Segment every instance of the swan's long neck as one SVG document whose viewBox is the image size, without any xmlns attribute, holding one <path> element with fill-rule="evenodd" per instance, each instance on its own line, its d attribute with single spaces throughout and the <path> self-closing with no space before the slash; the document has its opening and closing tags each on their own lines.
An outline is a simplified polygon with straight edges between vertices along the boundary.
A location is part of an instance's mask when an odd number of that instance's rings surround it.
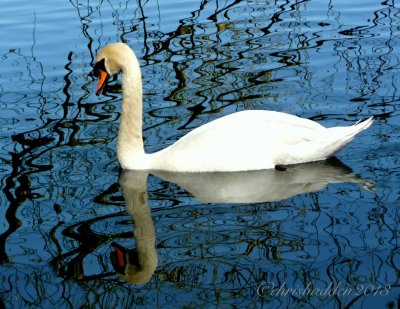
<svg viewBox="0 0 400 309">
<path fill-rule="evenodd" d="M 121 120 L 118 136 L 117 154 L 119 161 L 123 169 L 142 168 L 146 168 L 143 163 L 144 151 L 142 128 L 142 111 L 143 107 L 142 102 L 142 83 L 140 67 L 138 62 L 133 53 L 127 59 L 127 60 L 122 68 L 122 92 L 123 96 L 122 103 Z"/>
</svg>

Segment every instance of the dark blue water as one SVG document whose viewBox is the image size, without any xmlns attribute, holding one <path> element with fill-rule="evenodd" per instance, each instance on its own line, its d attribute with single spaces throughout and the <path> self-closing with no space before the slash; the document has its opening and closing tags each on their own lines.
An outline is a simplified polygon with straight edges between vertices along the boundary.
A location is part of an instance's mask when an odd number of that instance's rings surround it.
<svg viewBox="0 0 400 309">
<path fill-rule="evenodd" d="M 6 308 L 80 308 L 130 308 L 134 306 L 171 308 L 194 307 L 284 308 L 288 307 L 325 308 L 396 308 L 399 303 L 400 256 L 399 251 L 400 146 L 399 78 L 400 64 L 399 10 L 396 2 L 363 1 L 359 3 L 346 1 L 118 1 L 16 1 L 4 0 L 0 12 L 0 186 L 0 299 Z M 90 74 L 97 51 L 106 44 L 122 40 L 134 49 L 140 59 L 144 81 L 144 135 L 147 152 L 162 149 L 192 129 L 214 119 L 239 110 L 260 109 L 283 111 L 314 120 L 328 126 L 350 124 L 373 115 L 375 124 L 337 155 L 338 161 L 298 167 L 284 172 L 245 173 L 232 177 L 158 174 L 154 175 L 121 173 L 115 152 L 121 97 L 118 81 L 114 81 L 106 96 L 96 97 L 94 91 L 96 82 Z M 118 268 L 119 259 L 129 263 L 127 269 Z M 239 197 L 241 190 L 251 192 L 246 198 Z M 232 198 L 224 200 L 221 191 Z"/>
</svg>

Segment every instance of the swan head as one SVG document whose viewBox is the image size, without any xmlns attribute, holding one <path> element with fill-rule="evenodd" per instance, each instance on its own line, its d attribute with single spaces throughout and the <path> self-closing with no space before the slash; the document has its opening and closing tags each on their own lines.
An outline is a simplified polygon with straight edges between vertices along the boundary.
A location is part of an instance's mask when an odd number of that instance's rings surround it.
<svg viewBox="0 0 400 309">
<path fill-rule="evenodd" d="M 110 77 L 115 76 L 126 68 L 126 65 L 132 62 L 132 55 L 134 60 L 137 60 L 132 50 L 126 44 L 122 43 L 114 43 L 106 46 L 98 53 L 96 57 L 96 61 L 93 72 L 93 75 L 98 78 L 98 84 L 96 90 L 96 95 L 100 95 L 107 84 Z"/>
</svg>

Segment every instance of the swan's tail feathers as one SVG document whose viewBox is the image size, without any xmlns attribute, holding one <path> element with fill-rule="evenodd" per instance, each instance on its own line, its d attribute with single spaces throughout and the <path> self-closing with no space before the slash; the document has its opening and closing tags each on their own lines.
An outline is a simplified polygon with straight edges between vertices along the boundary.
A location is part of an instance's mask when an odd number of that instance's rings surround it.
<svg viewBox="0 0 400 309">
<path fill-rule="evenodd" d="M 330 136 L 336 136 L 336 141 L 333 142 L 334 147 L 332 153 L 328 156 L 333 156 L 349 143 L 354 139 L 356 135 L 363 131 L 367 129 L 372 125 L 373 121 L 373 116 L 363 121 L 359 121 L 353 125 L 348 127 L 336 127 L 328 129 L 332 135 Z"/>
<path fill-rule="evenodd" d="M 347 135 L 346 133 L 344 137 L 346 141 L 347 139 L 348 141 L 346 144 L 352 140 L 356 135 L 363 131 L 367 129 L 372 125 L 373 121 L 373 117 L 371 117 L 366 120 L 362 121 L 361 120 L 349 127 L 347 127 Z"/>
<path fill-rule="evenodd" d="M 362 121 L 360 120 L 351 127 L 357 128 L 355 135 L 362 131 L 365 130 L 371 126 L 374 120 L 373 121 L 373 117 L 371 117 L 364 121 Z"/>
</svg>

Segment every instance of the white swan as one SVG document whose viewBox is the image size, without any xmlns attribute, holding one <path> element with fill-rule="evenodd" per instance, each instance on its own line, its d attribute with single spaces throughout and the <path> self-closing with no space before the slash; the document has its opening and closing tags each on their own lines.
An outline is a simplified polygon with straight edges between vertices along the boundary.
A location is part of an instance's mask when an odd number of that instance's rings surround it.
<svg viewBox="0 0 400 309">
<path fill-rule="evenodd" d="M 185 172 L 241 171 L 270 169 L 280 165 L 288 165 L 323 160 L 334 155 L 347 144 L 360 132 L 368 128 L 373 122 L 372 117 L 364 121 L 348 127 L 340 127 L 326 128 L 313 121 L 284 113 L 279 112 L 259 110 L 243 111 L 222 117 L 195 129 L 170 146 L 158 152 L 150 154 L 145 153 L 142 135 L 142 84 L 140 67 L 134 52 L 126 45 L 122 43 L 115 43 L 107 46 L 98 53 L 94 72 L 98 77 L 97 96 L 101 93 L 107 83 L 109 77 L 122 72 L 122 95 L 123 93 L 121 120 L 118 136 L 117 157 L 123 169 L 138 170 L 159 170 Z"/>
</svg>

